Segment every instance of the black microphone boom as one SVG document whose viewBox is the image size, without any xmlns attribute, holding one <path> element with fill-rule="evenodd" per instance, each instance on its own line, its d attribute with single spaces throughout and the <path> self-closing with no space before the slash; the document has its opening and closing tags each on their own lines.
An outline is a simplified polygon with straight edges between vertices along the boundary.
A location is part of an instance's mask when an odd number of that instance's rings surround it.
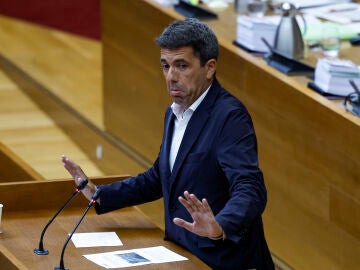
<svg viewBox="0 0 360 270">
<path fill-rule="evenodd" d="M 64 244 L 61 254 L 60 263 L 58 267 L 54 267 L 54 270 L 69 270 L 69 268 L 64 267 L 64 259 L 63 261 L 64 253 L 68 243 L 72 237 L 72 236 L 84 218 L 86 214 L 89 210 L 95 203 L 99 197 L 102 189 L 98 188 L 97 189 L 94 193 L 88 205 L 88 206 L 75 226 L 73 230 L 69 235 Z"/>
<path fill-rule="evenodd" d="M 78 185 L 73 193 L 69 198 L 62 206 L 57 212 L 49 221 L 45 226 L 41 234 L 40 240 L 39 243 L 39 247 L 34 249 L 34 253 L 38 255 L 48 255 L 49 253 L 49 251 L 45 249 L 44 250 L 43 242 L 43 238 L 46 231 L 49 226 L 53 221 L 63 210 L 71 201 L 81 190 L 85 188 L 85 187 L 88 183 L 88 179 L 85 179 Z"/>
</svg>

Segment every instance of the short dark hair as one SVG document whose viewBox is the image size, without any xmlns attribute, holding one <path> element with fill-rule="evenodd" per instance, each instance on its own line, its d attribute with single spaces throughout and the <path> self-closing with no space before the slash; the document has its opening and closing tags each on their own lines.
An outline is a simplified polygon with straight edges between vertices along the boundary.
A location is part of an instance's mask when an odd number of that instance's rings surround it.
<svg viewBox="0 0 360 270">
<path fill-rule="evenodd" d="M 195 56 L 199 57 L 202 67 L 208 60 L 213 59 L 217 60 L 219 51 L 218 45 L 218 41 L 214 33 L 206 24 L 201 22 L 197 19 L 193 18 L 189 18 L 184 20 L 177 20 L 170 24 L 156 40 L 156 44 L 162 48 L 175 49 L 180 47 L 189 46 L 193 48 Z"/>
</svg>

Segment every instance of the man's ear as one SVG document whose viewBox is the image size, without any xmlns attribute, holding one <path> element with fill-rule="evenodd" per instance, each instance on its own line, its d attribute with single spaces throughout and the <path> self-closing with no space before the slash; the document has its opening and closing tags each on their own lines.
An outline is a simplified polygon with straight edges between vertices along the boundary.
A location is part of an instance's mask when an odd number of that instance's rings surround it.
<svg viewBox="0 0 360 270">
<path fill-rule="evenodd" d="M 216 59 L 211 59 L 207 61 L 205 65 L 206 70 L 207 74 L 206 75 L 207 79 L 209 79 L 209 80 L 213 78 L 215 74 L 216 70 L 216 66 L 217 62 Z"/>
</svg>

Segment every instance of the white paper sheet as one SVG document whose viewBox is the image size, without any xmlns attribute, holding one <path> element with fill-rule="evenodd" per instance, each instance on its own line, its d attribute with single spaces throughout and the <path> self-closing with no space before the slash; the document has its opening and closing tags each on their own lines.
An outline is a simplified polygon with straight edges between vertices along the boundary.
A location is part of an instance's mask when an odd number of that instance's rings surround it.
<svg viewBox="0 0 360 270">
<path fill-rule="evenodd" d="M 290 0 L 287 2 L 293 3 L 296 7 L 301 8 L 312 8 L 318 6 L 323 6 L 331 4 L 335 4 L 351 2 L 351 0 Z M 274 5 L 278 4 L 285 1 L 283 0 L 272 0 L 270 4 Z"/>
<path fill-rule="evenodd" d="M 305 13 L 314 15 L 315 16 L 321 18 L 338 23 L 342 24 L 346 24 L 360 22 L 360 4 L 354 3 L 345 3 L 341 4 L 338 4 L 315 8 L 303 10 Z"/>
<path fill-rule="evenodd" d="M 180 255 L 162 246 L 157 246 L 155 247 L 143 248 L 102 253 L 82 255 L 87 259 L 101 266 L 109 269 L 112 268 L 119 268 L 149 264 L 158 263 L 162 263 L 178 261 L 189 260 L 187 258 Z"/>
<path fill-rule="evenodd" d="M 92 233 L 79 233 L 73 234 L 72 239 L 72 241 L 77 248 L 82 247 L 87 247 L 108 246 L 121 246 L 123 245 L 121 241 L 115 232 L 94 232 Z"/>
</svg>

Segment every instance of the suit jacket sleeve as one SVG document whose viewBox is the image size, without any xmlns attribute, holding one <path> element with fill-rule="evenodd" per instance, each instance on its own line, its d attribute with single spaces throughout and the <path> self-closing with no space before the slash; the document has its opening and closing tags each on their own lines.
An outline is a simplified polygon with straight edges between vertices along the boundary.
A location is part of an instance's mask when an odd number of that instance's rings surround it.
<svg viewBox="0 0 360 270">
<path fill-rule="evenodd" d="M 161 182 L 159 176 L 158 163 L 158 159 L 150 169 L 145 172 L 140 174 L 135 177 L 131 177 L 124 180 L 113 183 L 106 185 L 99 186 L 102 190 L 100 198 L 101 203 L 95 205 L 95 209 L 98 214 L 102 214 L 111 211 L 126 207 L 140 204 L 158 199 L 162 197 L 162 191 Z"/>
<path fill-rule="evenodd" d="M 218 162 L 229 183 L 229 199 L 221 211 L 215 217 L 224 230 L 228 239 L 238 243 L 244 234 L 251 225 L 261 214 L 265 208 L 267 198 L 265 186 L 262 173 L 258 166 L 257 145 L 256 138 L 251 119 L 246 110 L 240 109 L 231 112 L 224 124 L 217 149 Z"/>
</svg>

